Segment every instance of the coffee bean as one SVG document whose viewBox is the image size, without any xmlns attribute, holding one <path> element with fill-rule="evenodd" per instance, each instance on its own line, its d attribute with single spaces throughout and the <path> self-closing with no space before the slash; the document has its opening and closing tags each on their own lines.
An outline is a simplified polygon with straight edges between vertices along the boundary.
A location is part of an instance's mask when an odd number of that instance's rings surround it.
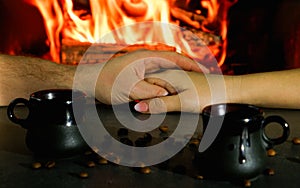
<svg viewBox="0 0 300 188">
<path fill-rule="evenodd" d="M 152 138 L 152 135 L 149 133 L 145 133 L 143 139 L 144 137 L 144 139 L 147 143 L 151 142 Z"/>
<path fill-rule="evenodd" d="M 93 154 L 93 151 L 87 151 L 83 154 L 85 155 L 89 155 Z"/>
<path fill-rule="evenodd" d="M 89 161 L 86 163 L 87 167 L 95 167 L 96 165 L 93 161 Z"/>
<path fill-rule="evenodd" d="M 120 138 L 120 142 L 129 146 L 133 146 L 133 142 L 128 138 L 124 137 L 125 138 Z"/>
<path fill-rule="evenodd" d="M 205 178 L 201 175 L 196 175 L 196 177 L 194 178 L 201 180 L 203 180 Z"/>
<path fill-rule="evenodd" d="M 147 143 L 145 139 L 140 137 L 141 138 L 137 138 L 137 140 L 135 142 L 135 146 L 138 147 L 144 147 L 148 144 Z"/>
<path fill-rule="evenodd" d="M 292 144 L 299 145 L 300 145 L 300 138 L 296 137 L 294 137 L 292 141 L 294 143 Z"/>
<path fill-rule="evenodd" d="M 91 148 L 94 153 L 98 153 L 99 152 L 99 148 L 98 148 L 95 146 L 94 146 Z"/>
<path fill-rule="evenodd" d="M 276 151 L 273 149 L 268 149 L 267 151 L 267 155 L 270 157 L 272 157 L 276 155 Z"/>
<path fill-rule="evenodd" d="M 251 181 L 249 180 L 245 180 L 244 183 L 244 187 L 251 187 Z"/>
<path fill-rule="evenodd" d="M 56 164 L 55 161 L 48 161 L 45 165 L 45 167 L 49 169 L 55 167 Z"/>
<path fill-rule="evenodd" d="M 161 125 L 160 127 L 159 125 L 159 130 L 163 133 L 164 133 L 168 132 L 168 128 L 169 129 L 167 125 Z"/>
<path fill-rule="evenodd" d="M 190 143 L 192 143 L 196 145 L 199 145 L 200 142 L 199 139 L 194 138 L 192 139 L 191 139 Z"/>
<path fill-rule="evenodd" d="M 33 164 L 31 165 L 33 169 L 38 169 L 42 167 L 42 164 L 39 162 L 33 162 L 35 163 L 31 163 Z"/>
<path fill-rule="evenodd" d="M 200 143 L 199 139 L 194 138 L 190 140 L 189 145 L 190 147 L 194 148 L 198 147 L 199 143 Z"/>
<path fill-rule="evenodd" d="M 121 137 L 129 135 L 128 134 L 128 129 L 124 128 L 120 128 L 117 133 L 118 136 Z"/>
<path fill-rule="evenodd" d="M 104 158 L 100 157 L 98 160 L 98 164 L 108 164 L 108 161 Z"/>
<path fill-rule="evenodd" d="M 271 176 L 273 176 L 275 174 L 275 170 L 270 168 L 269 168 L 265 170 L 265 174 Z"/>
<path fill-rule="evenodd" d="M 88 176 L 89 176 L 87 172 L 80 172 L 79 175 L 79 177 L 84 178 L 88 178 Z"/>
<path fill-rule="evenodd" d="M 151 173 L 151 169 L 148 167 L 141 167 L 140 170 L 140 172 L 144 174 L 148 174 Z"/>
</svg>

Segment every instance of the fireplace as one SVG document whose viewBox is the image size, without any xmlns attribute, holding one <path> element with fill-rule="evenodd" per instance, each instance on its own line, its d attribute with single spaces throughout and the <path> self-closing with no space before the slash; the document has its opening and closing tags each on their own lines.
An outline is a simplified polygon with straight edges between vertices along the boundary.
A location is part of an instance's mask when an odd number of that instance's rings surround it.
<svg viewBox="0 0 300 188">
<path fill-rule="evenodd" d="M 298 10 L 300 9 L 300 1 L 293 0 L 261 1 L 255 0 L 253 1 L 240 1 L 231 8 L 228 16 L 230 20 L 228 32 L 228 50 L 226 64 L 236 66 L 243 65 L 247 66 L 249 72 L 259 72 L 285 69 L 300 68 L 300 14 Z"/>
<path fill-rule="evenodd" d="M 275 1 L 270 2 L 235 0 L 162 0 L 158 1 L 142 0 L 118 0 L 108 1 L 100 0 L 96 1 L 82 0 L 51 0 L 47 1 L 33 0 L 19 0 L 9 1 L 1 0 L 0 4 L 2 8 L 0 20 L 2 27 L 0 34 L 0 52 L 5 54 L 35 56 L 52 60 L 57 63 L 76 64 L 86 48 L 98 39 L 93 34 L 109 31 L 125 24 L 142 21 L 164 21 L 186 28 L 201 37 L 217 58 L 218 62 L 225 74 L 239 74 L 295 68 L 300 67 L 300 13 L 298 13 L 300 2 L 295 0 Z M 85 25 L 89 32 L 80 39 L 71 36 L 77 34 L 82 35 L 82 28 L 77 28 L 77 31 L 71 30 L 74 25 L 70 20 L 75 20 L 76 16 L 82 20 L 81 27 Z M 153 49 L 175 50 L 172 46 L 163 45 L 158 47 L 149 47 Z M 143 48 L 149 48 L 147 45 L 134 45 L 127 51 Z M 93 28 L 87 23 L 98 12 L 106 13 L 93 18 Z M 105 47 L 115 53 L 112 48 L 116 41 L 110 41 Z M 130 12 L 130 5 L 139 7 Z M 74 57 L 74 53 L 79 56 L 71 59 L 70 56 Z M 114 21 L 103 25 L 108 20 Z M 73 13 L 67 13 L 71 9 Z M 143 7 L 148 8 L 143 11 Z"/>
</svg>

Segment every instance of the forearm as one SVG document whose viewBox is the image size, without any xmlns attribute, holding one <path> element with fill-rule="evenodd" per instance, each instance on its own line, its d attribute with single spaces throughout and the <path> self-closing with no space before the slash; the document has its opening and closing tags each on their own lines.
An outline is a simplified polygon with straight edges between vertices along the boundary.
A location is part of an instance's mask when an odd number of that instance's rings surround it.
<svg viewBox="0 0 300 188">
<path fill-rule="evenodd" d="M 72 88 L 73 82 L 73 78 L 76 68 L 75 66 L 67 65 L 59 65 L 53 62 L 36 58 L 16 56 L 2 55 L 0 53 L 0 106 L 5 106 L 9 104 L 9 102 L 15 98 L 20 97 L 28 98 L 30 94 L 38 90 L 46 89 L 61 88 Z"/>
<path fill-rule="evenodd" d="M 247 75 L 237 76 L 232 79 L 235 84 L 232 95 L 237 95 L 234 99 L 235 102 L 247 103 L 252 104 L 263 107 L 279 108 L 283 108 L 300 109 L 300 69 L 293 69 L 295 70 L 278 71 L 274 72 L 270 72 L 251 74 Z"/>
</svg>

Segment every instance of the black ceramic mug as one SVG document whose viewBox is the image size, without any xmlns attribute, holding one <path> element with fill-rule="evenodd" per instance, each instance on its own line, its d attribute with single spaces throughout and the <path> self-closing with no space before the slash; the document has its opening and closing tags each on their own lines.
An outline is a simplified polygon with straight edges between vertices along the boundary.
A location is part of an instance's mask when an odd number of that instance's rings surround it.
<svg viewBox="0 0 300 188">
<path fill-rule="evenodd" d="M 267 149 L 271 148 L 275 145 L 283 143 L 289 137 L 289 125 L 282 117 L 275 115 L 264 117 L 263 110 L 255 106 L 246 104 L 232 104 L 217 104 L 209 106 L 204 109 L 202 114 L 203 122 L 203 127 L 204 135 L 208 125 L 209 126 L 218 126 L 213 123 L 222 123 L 221 127 L 215 139 L 210 146 L 205 151 L 196 153 L 195 158 L 196 164 L 200 174 L 207 178 L 223 180 L 229 180 L 252 179 L 263 173 L 265 169 L 268 158 L 267 153 Z M 282 135 L 277 138 L 271 138 L 266 134 L 265 129 L 267 125 L 271 126 L 275 123 L 281 125 L 282 131 Z"/>
<path fill-rule="evenodd" d="M 26 139 L 26 144 L 31 151 L 38 156 L 53 157 L 68 157 L 82 153 L 87 149 L 87 145 L 81 135 L 77 125 L 83 120 L 85 104 L 86 104 L 86 95 L 80 91 L 74 91 L 70 89 L 53 89 L 49 90 L 43 90 L 30 94 L 29 100 L 22 98 L 15 98 L 9 105 L 7 111 L 8 118 L 13 122 L 20 125 L 27 130 Z M 17 105 L 23 105 L 28 108 L 29 112 L 27 118 L 20 118 L 14 113 Z M 73 103 L 77 103 L 77 106 L 83 106 L 79 111 L 79 117 L 76 117 L 76 123 L 74 116 L 72 106 Z"/>
</svg>

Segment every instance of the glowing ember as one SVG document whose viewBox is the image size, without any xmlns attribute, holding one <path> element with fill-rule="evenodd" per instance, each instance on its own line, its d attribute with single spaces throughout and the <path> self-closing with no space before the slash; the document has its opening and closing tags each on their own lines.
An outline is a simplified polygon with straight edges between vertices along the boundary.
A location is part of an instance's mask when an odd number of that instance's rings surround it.
<svg viewBox="0 0 300 188">
<path fill-rule="evenodd" d="M 120 27 L 125 26 L 144 21 L 156 21 L 180 25 L 186 25 L 190 29 L 194 29 L 200 38 L 207 33 L 213 34 L 210 39 L 216 44 L 215 36 L 219 37 L 220 44 L 216 45 L 206 44 L 217 57 L 219 65 L 223 63 L 226 55 L 227 15 L 229 8 L 238 0 L 203 0 L 197 1 L 199 5 L 203 9 L 189 10 L 189 4 L 194 0 L 99 0 L 27 0 L 27 2 L 37 7 L 43 16 L 49 42 L 51 57 L 56 62 L 60 62 L 61 38 L 86 43 L 95 43 L 100 41 L 104 35 Z M 105 38 L 105 41 L 101 40 L 101 43 L 114 44 L 132 44 L 132 38 L 137 38 L 145 42 L 150 41 L 155 37 L 163 37 L 165 44 L 177 47 L 176 43 L 183 43 L 187 39 L 180 36 L 176 36 L 159 28 L 157 30 L 146 33 L 140 32 L 140 28 L 132 27 L 127 27 L 129 28 L 121 33 L 116 32 L 111 38 Z"/>
</svg>

